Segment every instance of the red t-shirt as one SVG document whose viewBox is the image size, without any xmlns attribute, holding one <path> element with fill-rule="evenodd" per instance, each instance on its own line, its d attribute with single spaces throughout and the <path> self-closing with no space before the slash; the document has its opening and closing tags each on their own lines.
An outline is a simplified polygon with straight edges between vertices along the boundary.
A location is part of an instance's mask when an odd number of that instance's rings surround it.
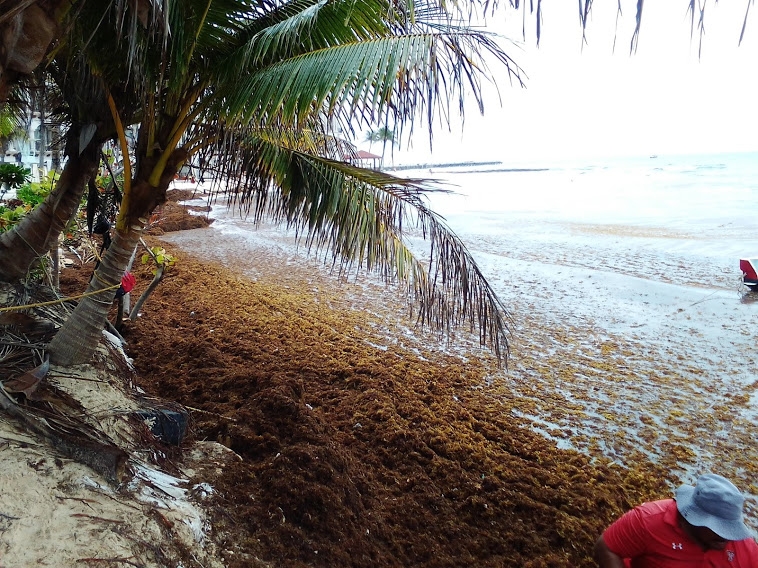
<svg viewBox="0 0 758 568">
<path fill-rule="evenodd" d="M 676 502 L 672 498 L 643 504 L 626 513 L 606 529 L 602 537 L 611 551 L 625 559 L 626 566 L 636 568 L 758 568 L 758 546 L 753 539 L 729 542 L 724 550 L 704 550 L 683 531 L 678 524 Z"/>
</svg>

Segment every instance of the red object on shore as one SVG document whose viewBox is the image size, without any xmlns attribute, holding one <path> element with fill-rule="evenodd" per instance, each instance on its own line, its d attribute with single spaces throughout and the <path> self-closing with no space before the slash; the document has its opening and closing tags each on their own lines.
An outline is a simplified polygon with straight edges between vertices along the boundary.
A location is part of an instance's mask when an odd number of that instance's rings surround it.
<svg viewBox="0 0 758 568">
<path fill-rule="evenodd" d="M 124 293 L 129 293 L 134 287 L 136 283 L 136 279 L 130 272 L 126 271 L 123 276 L 121 280 L 121 287 Z"/>
<path fill-rule="evenodd" d="M 743 282 L 752 289 L 757 289 L 754 287 L 758 286 L 758 272 L 755 267 L 758 267 L 758 259 L 749 259 L 740 259 L 739 263 L 740 269 L 743 274 Z"/>
</svg>

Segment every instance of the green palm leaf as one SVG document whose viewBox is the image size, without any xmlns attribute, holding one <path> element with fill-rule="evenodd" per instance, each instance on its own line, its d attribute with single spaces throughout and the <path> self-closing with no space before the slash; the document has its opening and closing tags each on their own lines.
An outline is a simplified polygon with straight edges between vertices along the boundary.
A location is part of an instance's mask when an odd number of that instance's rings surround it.
<svg viewBox="0 0 758 568">
<path fill-rule="evenodd" d="M 246 167 L 242 178 L 252 181 L 232 195 L 232 199 L 245 204 L 256 220 L 266 217 L 287 223 L 312 251 L 330 250 L 333 264 L 342 271 L 363 268 L 377 273 L 388 283 L 401 283 L 407 286 L 420 322 L 435 329 L 449 331 L 467 321 L 479 330 L 481 342 L 490 347 L 500 359 L 508 350 L 508 314 L 481 272 L 467 248 L 438 215 L 428 208 L 426 195 L 434 191 L 445 191 L 428 180 L 399 178 L 383 172 L 356 167 L 351 164 L 291 149 L 262 138 L 253 138 L 245 142 Z M 410 227 L 420 230 L 429 243 L 427 263 L 422 262 L 405 243 L 406 232 Z"/>
<path fill-rule="evenodd" d="M 23 113 L 20 105 L 4 104 L 6 105 L 0 105 L 0 140 L 6 139 L 18 133 L 24 129 L 23 120 Z"/>
<path fill-rule="evenodd" d="M 479 77 L 486 66 L 484 60 L 474 55 L 481 49 L 491 49 L 491 53 L 502 54 L 486 35 L 456 33 L 452 34 L 422 34 L 390 37 L 318 50 L 283 61 L 252 73 L 235 83 L 224 85 L 215 92 L 223 107 L 216 110 L 228 120 L 256 121 L 265 124 L 277 119 L 292 124 L 303 121 L 307 115 L 319 112 L 349 112 L 367 122 L 372 122 L 384 112 L 391 112 L 397 123 L 410 119 L 421 108 L 431 113 L 441 100 L 459 99 L 460 105 L 468 88 L 481 106 L 481 88 Z M 509 69 L 518 76 L 518 68 L 503 54 L 502 59 L 509 63 Z M 447 77 L 447 81 L 440 81 L 440 77 Z"/>
</svg>

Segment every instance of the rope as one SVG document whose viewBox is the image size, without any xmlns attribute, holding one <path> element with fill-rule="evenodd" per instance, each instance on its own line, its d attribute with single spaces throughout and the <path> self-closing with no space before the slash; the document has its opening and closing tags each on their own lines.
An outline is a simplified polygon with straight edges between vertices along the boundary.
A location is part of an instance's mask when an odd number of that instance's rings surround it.
<svg viewBox="0 0 758 568">
<path fill-rule="evenodd" d="M 32 304 L 4 307 L 0 308 L 0 313 L 14 311 L 23 310 L 23 309 L 40 307 L 62 303 L 71 300 L 75 300 L 109 291 L 118 288 L 121 284 L 117 284 L 106 288 L 90 292 L 86 292 L 82 294 L 65 298 Z"/>
<path fill-rule="evenodd" d="M 16 236 L 18 236 L 32 251 L 36 256 L 41 256 L 46 253 L 41 253 L 36 250 L 23 236 L 23 235 L 17 232 L 16 231 Z"/>
</svg>

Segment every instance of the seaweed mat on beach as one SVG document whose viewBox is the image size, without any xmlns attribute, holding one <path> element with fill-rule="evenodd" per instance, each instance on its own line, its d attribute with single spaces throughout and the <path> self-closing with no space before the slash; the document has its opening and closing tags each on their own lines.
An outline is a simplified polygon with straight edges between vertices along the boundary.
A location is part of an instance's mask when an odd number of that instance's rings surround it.
<svg viewBox="0 0 758 568">
<path fill-rule="evenodd" d="M 218 469 L 215 479 L 202 478 L 214 486 L 211 537 L 218 545 L 228 566 L 327 566 L 332 567 L 461 566 L 590 567 L 593 542 L 613 518 L 640 501 L 670 495 L 663 475 L 647 463 L 624 469 L 572 451 L 560 450 L 510 413 L 519 400 L 508 400 L 508 389 L 485 382 L 489 363 L 450 355 L 430 344 L 428 349 L 410 349 L 387 339 L 394 332 L 373 324 L 366 312 L 347 308 L 339 290 L 307 282 L 291 272 L 272 272 L 271 277 L 254 282 L 221 267 L 181 254 L 178 262 L 145 306 L 142 317 L 124 330 L 128 354 L 134 358 L 141 387 L 152 394 L 184 405 L 191 409 L 191 438 L 223 442 L 243 459 Z M 63 272 L 62 287 L 76 288 L 92 269 L 86 266 Z M 145 287 L 153 275 L 139 268 L 139 286 Z"/>
</svg>

